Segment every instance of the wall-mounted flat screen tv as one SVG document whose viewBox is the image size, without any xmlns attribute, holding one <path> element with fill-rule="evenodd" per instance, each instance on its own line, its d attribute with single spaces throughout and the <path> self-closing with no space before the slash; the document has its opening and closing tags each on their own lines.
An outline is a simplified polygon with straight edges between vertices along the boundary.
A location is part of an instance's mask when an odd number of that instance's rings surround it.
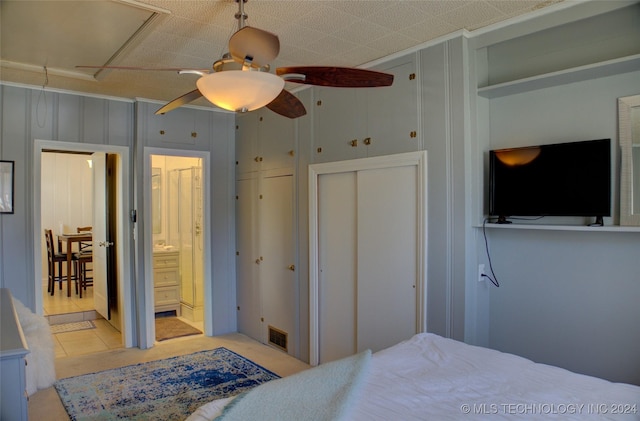
<svg viewBox="0 0 640 421">
<path fill-rule="evenodd" d="M 596 217 L 611 216 L 611 152 L 610 139 L 584 141 L 495 150 L 490 150 L 490 182 L 489 207 L 490 215 L 498 216 L 500 220 L 510 216 L 573 216 Z"/>
</svg>

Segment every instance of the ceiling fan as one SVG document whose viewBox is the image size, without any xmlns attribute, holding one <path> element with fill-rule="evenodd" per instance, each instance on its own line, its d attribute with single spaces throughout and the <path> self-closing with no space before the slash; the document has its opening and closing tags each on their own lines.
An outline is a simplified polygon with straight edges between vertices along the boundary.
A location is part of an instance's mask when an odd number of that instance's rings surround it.
<svg viewBox="0 0 640 421">
<path fill-rule="evenodd" d="M 251 111 L 265 106 L 272 111 L 285 117 L 296 118 L 305 115 L 306 111 L 300 100 L 284 88 L 285 81 L 318 86 L 333 87 L 375 87 L 390 86 L 393 82 L 393 75 L 375 71 L 347 67 L 305 66 L 280 67 L 276 69 L 276 74 L 270 73 L 269 62 L 275 59 L 279 53 L 280 45 L 278 36 L 270 32 L 245 25 L 247 16 L 244 12 L 244 3 L 249 0 L 235 0 L 239 7 L 235 17 L 238 21 L 238 29 L 231 37 L 228 44 L 229 51 L 213 64 L 212 69 L 187 69 L 108 66 L 75 66 L 81 68 L 127 70 L 162 70 L 177 71 L 181 74 L 197 74 L 201 76 L 196 82 L 197 88 L 171 101 L 157 110 L 155 114 L 162 114 L 189 103 L 203 96 L 214 104 L 224 109 L 237 112 Z"/>
</svg>

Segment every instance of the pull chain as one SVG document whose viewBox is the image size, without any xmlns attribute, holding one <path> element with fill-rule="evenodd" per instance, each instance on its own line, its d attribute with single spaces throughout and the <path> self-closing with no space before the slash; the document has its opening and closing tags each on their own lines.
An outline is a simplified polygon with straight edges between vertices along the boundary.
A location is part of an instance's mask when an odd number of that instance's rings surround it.
<svg viewBox="0 0 640 421">
<path fill-rule="evenodd" d="M 39 95 L 38 100 L 36 107 L 36 121 L 39 128 L 43 128 L 46 122 L 47 108 L 45 92 L 45 87 L 49 84 L 48 75 L 48 70 L 46 66 L 44 66 L 45 78 L 42 88 Z M 40 103 L 44 104 L 44 116 L 41 122 L 40 113 Z"/>
</svg>

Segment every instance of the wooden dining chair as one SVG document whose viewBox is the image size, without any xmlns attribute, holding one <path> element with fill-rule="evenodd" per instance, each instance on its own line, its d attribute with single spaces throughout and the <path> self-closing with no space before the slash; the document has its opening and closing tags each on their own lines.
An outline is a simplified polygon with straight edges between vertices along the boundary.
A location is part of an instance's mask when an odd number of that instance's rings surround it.
<svg viewBox="0 0 640 421">
<path fill-rule="evenodd" d="M 92 256 L 92 241 L 79 241 L 79 251 L 75 254 L 78 264 L 78 272 L 79 281 L 76 285 L 77 292 L 82 299 L 83 291 L 86 291 L 86 286 L 93 286 Z M 92 231 L 92 226 L 87 226 L 85 227 L 77 227 L 77 233 L 88 232 Z"/>
<path fill-rule="evenodd" d="M 79 245 L 79 252 L 84 252 L 89 251 L 90 253 L 92 246 L 92 241 L 83 241 L 78 243 Z M 83 227 L 77 227 L 76 232 L 78 233 L 91 232 L 92 230 L 92 226 L 85 226 Z"/>
<path fill-rule="evenodd" d="M 44 233 L 46 241 L 47 252 L 48 282 L 48 287 L 47 292 L 54 296 L 55 288 L 55 283 L 59 281 L 59 289 L 62 290 L 63 283 L 66 279 L 62 272 L 63 265 L 67 260 L 67 255 L 64 253 L 56 252 L 54 246 L 52 230 L 50 229 L 45 229 Z M 77 287 L 77 271 L 74 270 L 74 273 L 72 279 L 76 280 L 76 289 Z M 76 268 L 76 258 L 72 255 L 73 265 L 74 269 Z"/>
</svg>

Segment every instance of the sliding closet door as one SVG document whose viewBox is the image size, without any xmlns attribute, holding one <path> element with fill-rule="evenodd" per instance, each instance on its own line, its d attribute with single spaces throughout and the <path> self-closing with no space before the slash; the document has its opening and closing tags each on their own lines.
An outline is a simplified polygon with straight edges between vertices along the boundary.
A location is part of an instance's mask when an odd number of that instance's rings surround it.
<svg viewBox="0 0 640 421">
<path fill-rule="evenodd" d="M 377 351 L 393 345 L 410 337 L 417 332 L 416 322 L 417 240 L 417 166 L 404 166 L 390 168 L 359 171 L 357 177 L 358 234 L 357 259 L 357 352 L 369 349 Z"/>
<path fill-rule="evenodd" d="M 376 352 L 409 338 L 423 329 L 425 280 L 424 259 L 426 235 L 425 224 L 425 152 L 312 165 L 311 170 L 310 207 L 316 211 L 311 216 L 310 249 L 313 254 L 310 261 L 311 359 L 312 364 L 332 361 L 366 349 Z"/>
<path fill-rule="evenodd" d="M 325 174 L 318 177 L 318 215 L 319 271 L 318 275 L 319 293 L 318 297 L 320 309 L 318 326 L 320 338 L 320 361 L 324 362 L 338 359 L 355 353 L 357 348 L 355 311 L 356 299 L 356 287 L 355 280 L 357 269 L 357 236 L 356 181 L 356 172 Z"/>
</svg>

